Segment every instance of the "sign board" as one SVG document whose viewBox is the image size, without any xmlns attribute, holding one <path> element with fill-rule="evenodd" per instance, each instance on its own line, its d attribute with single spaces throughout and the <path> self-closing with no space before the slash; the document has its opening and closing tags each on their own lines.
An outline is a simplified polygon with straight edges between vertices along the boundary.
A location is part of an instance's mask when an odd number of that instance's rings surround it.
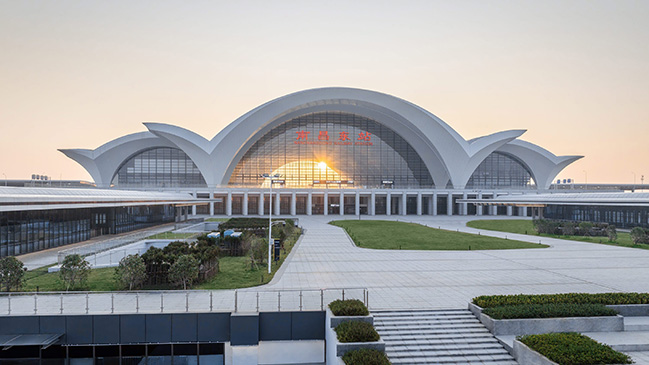
<svg viewBox="0 0 649 365">
<path fill-rule="evenodd" d="M 280 240 L 275 239 L 277 240 L 274 240 L 274 259 L 275 261 L 279 261 L 280 255 L 280 245 L 281 247 Z"/>
</svg>

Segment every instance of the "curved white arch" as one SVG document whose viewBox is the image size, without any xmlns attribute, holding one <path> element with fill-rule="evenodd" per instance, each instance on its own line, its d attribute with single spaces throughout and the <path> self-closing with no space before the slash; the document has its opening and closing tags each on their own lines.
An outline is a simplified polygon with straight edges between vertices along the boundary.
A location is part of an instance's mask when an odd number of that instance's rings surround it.
<svg viewBox="0 0 649 365">
<path fill-rule="evenodd" d="M 119 167 L 126 159 L 143 150 L 158 147 L 166 147 L 177 148 L 176 145 L 149 132 L 140 132 L 131 134 L 112 140 L 94 150 L 84 149 L 59 149 L 59 151 L 80 164 L 87 170 L 99 188 L 108 188 L 114 175 Z"/>
<path fill-rule="evenodd" d="M 449 179 L 455 189 L 464 187 L 473 170 L 465 172 L 472 167 L 477 167 L 486 156 L 502 145 L 520 136 L 525 131 L 519 130 L 501 132 L 467 141 L 448 125 L 433 114 L 413 104 L 390 95 L 367 90 L 348 88 L 332 87 L 301 91 L 281 97 L 266 103 L 241 116 L 209 141 L 191 132 L 178 127 L 155 123 L 146 123 L 147 128 L 153 133 L 169 140 L 185 150 L 194 160 L 194 155 L 203 159 L 212 161 L 211 171 L 203 171 L 204 176 L 210 175 L 208 185 L 226 185 L 234 168 L 249 148 L 269 130 L 293 117 L 316 111 L 348 111 L 373 119 L 390 127 L 407 140 L 426 164 L 437 187 L 445 187 Z"/>
<path fill-rule="evenodd" d="M 559 172 L 572 163 L 584 157 L 582 156 L 557 156 L 545 149 L 539 146 L 529 142 L 521 140 L 514 140 L 496 149 L 498 150 L 515 156 L 525 164 L 529 169 L 539 189 L 548 189 Z"/>
</svg>

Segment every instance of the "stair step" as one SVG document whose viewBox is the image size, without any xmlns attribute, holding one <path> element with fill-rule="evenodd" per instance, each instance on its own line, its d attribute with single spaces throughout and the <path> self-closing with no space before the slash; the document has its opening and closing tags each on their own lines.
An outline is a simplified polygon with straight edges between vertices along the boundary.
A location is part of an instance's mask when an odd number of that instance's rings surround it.
<svg viewBox="0 0 649 365">
<path fill-rule="evenodd" d="M 470 364 L 485 363 L 497 365 L 502 364 L 510 365 L 517 364 L 513 358 L 495 338 L 475 317 L 471 312 L 465 309 L 459 310 L 443 310 L 397 311 L 373 312 L 375 328 L 386 345 L 386 353 L 393 364 Z"/>
</svg>

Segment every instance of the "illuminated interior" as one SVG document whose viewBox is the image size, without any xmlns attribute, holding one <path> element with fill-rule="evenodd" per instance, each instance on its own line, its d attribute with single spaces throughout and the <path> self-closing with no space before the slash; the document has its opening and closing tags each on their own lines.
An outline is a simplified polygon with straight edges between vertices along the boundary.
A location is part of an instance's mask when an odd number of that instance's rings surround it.
<svg viewBox="0 0 649 365">
<path fill-rule="evenodd" d="M 274 183 L 273 187 L 298 188 L 324 187 L 329 186 L 338 188 L 353 187 L 349 181 L 343 181 L 341 174 L 330 167 L 323 161 L 295 161 L 286 164 L 276 169 L 272 172 L 272 176 L 279 175 L 279 177 L 273 179 Z M 268 188 L 270 183 L 267 177 L 262 184 L 262 188 Z"/>
</svg>

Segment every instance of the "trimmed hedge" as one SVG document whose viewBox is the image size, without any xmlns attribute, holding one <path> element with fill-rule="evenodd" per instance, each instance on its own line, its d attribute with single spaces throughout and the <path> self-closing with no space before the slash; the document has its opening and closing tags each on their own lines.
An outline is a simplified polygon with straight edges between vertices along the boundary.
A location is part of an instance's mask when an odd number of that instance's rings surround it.
<svg viewBox="0 0 649 365">
<path fill-rule="evenodd" d="M 615 351 L 611 347 L 601 344 L 594 340 L 586 336 L 576 333 L 549 333 L 551 334 L 530 335 L 519 337 L 518 340 L 549 359 L 561 365 L 596 364 L 629 364 L 633 362 L 628 355 Z"/>
<path fill-rule="evenodd" d="M 492 307 L 484 309 L 483 313 L 495 319 L 511 319 L 534 318 L 551 318 L 582 317 L 613 316 L 617 315 L 616 311 L 601 304 L 577 304 L 555 303 L 549 304 L 527 304 L 506 306 Z"/>
<path fill-rule="evenodd" d="M 380 337 L 373 326 L 373 325 L 367 322 L 357 321 L 344 321 L 335 328 L 338 340 L 342 343 L 359 342 L 373 342 L 378 341 Z"/>
<path fill-rule="evenodd" d="M 355 299 L 350 300 L 338 300 L 332 301 L 329 305 L 329 307 L 335 316 L 365 316 L 369 315 L 369 311 L 362 301 Z"/>
<path fill-rule="evenodd" d="M 474 304 L 483 308 L 528 304 L 546 304 L 555 303 L 578 304 L 596 304 L 611 305 L 634 304 L 649 304 L 649 293 L 600 293 L 596 294 L 578 293 L 567 293 L 561 294 L 527 295 L 523 294 L 513 295 L 504 295 L 482 296 L 477 297 L 472 300 Z"/>
<path fill-rule="evenodd" d="M 373 349 L 357 349 L 345 353 L 342 358 L 343 362 L 347 365 L 390 365 L 391 363 L 387 357 L 383 352 Z"/>
</svg>

